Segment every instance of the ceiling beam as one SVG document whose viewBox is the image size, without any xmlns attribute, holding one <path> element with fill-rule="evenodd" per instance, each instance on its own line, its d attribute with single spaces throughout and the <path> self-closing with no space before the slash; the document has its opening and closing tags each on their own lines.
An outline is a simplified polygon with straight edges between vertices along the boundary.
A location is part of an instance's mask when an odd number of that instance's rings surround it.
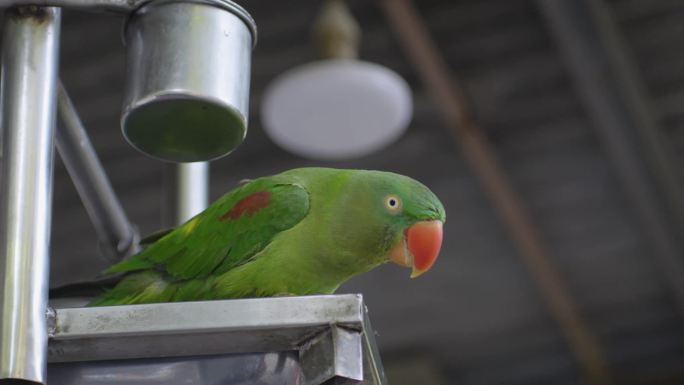
<svg viewBox="0 0 684 385">
<path fill-rule="evenodd" d="M 684 247 L 681 242 L 684 234 L 684 191 L 671 148 L 666 140 L 653 112 L 649 107 L 650 102 L 634 62 L 626 46 L 612 13 L 602 0 L 537 0 L 537 4 L 564 59 L 577 91 L 605 149 L 615 168 L 633 209 L 640 219 L 644 231 L 654 251 L 653 259 L 659 266 L 669 286 L 680 314 L 684 318 Z"/>
<path fill-rule="evenodd" d="M 601 348 L 579 313 L 578 309 L 556 269 L 548 258 L 548 253 L 537 230 L 516 193 L 511 186 L 497 160 L 492 146 L 474 120 L 467 98 L 457 84 L 445 59 L 432 40 L 423 20 L 410 0 L 381 0 L 380 3 L 403 48 L 443 115 L 453 139 L 480 182 L 483 190 L 497 211 L 524 263 L 539 287 L 548 309 L 559 326 L 575 358 L 589 383 L 605 385 L 610 383 L 607 365 Z"/>
</svg>

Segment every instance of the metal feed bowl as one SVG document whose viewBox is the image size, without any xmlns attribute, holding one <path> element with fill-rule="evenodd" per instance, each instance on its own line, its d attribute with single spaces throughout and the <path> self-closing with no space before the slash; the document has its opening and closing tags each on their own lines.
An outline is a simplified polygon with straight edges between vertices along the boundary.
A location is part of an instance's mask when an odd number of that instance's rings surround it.
<svg viewBox="0 0 684 385">
<path fill-rule="evenodd" d="M 188 162 L 205 161 L 221 157 L 231 152 L 243 141 L 247 131 L 251 54 L 256 38 L 256 25 L 246 11 L 231 1 L 223 0 L 155 0 L 142 4 L 129 18 L 125 27 L 125 39 L 127 47 L 128 74 L 121 123 L 124 136 L 137 149 L 148 155 L 165 161 Z"/>
</svg>

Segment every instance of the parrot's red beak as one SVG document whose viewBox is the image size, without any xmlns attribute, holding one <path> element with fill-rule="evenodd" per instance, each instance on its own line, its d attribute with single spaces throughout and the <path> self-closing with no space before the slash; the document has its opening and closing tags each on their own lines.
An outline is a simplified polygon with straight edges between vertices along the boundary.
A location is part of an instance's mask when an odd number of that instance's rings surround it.
<svg viewBox="0 0 684 385">
<path fill-rule="evenodd" d="M 390 260 L 402 266 L 408 267 L 412 267 L 411 279 L 417 277 L 429 270 L 436 260 L 440 251 L 443 237 L 442 222 L 438 220 L 418 222 L 406 229 L 404 239 L 400 244 L 393 248 L 390 253 Z"/>
</svg>

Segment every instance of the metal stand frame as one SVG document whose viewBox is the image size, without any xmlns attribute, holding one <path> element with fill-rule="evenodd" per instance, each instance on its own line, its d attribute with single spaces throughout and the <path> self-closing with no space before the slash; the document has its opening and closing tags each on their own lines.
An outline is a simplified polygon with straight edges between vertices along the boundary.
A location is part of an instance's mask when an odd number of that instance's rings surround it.
<svg viewBox="0 0 684 385">
<path fill-rule="evenodd" d="M 129 221 L 114 191 L 98 158 L 81 121 L 64 87 L 60 82 L 58 88 L 58 113 L 62 123 L 58 128 L 56 134 L 56 145 L 60 155 L 71 177 L 99 237 L 100 249 L 104 256 L 113 261 L 117 261 L 138 251 L 139 235 L 136 228 Z"/>
<path fill-rule="evenodd" d="M 57 8 L 22 8 L 7 10 L 3 35 L 1 76 L 2 114 L 0 121 L 2 129 L 2 156 L 0 198 L 0 295 L 0 378 L 25 380 L 44 383 L 46 375 L 46 354 L 47 335 L 45 314 L 48 296 L 49 250 L 53 160 L 53 145 L 56 107 L 55 98 L 56 92 L 61 10 Z"/>
<path fill-rule="evenodd" d="M 189 163 L 169 164 L 165 174 L 166 194 L 166 213 L 164 213 L 164 224 L 170 226 L 175 226 L 183 223 L 202 211 L 209 205 L 209 162 L 195 162 Z"/>
<path fill-rule="evenodd" d="M 148 375 L 159 368 L 166 374 L 182 375 L 191 366 L 199 376 L 190 382 L 199 383 L 208 376 L 242 374 L 243 380 L 231 378 L 221 383 L 250 383 L 257 379 L 263 384 L 385 384 L 384 374 L 362 297 L 352 295 L 279 298 L 47 310 L 53 155 L 55 142 L 96 230 L 105 254 L 114 261 L 138 251 L 138 233 L 126 216 L 102 168 L 75 109 L 57 76 L 61 7 L 98 11 L 129 13 L 152 0 L 8 0 L 4 0 L 1 6 L 7 6 L 3 35 L 0 81 L 0 383 L 45 383 L 50 360 L 51 383 L 90 384 L 156 383 L 142 381 L 140 377 L 110 375 L 117 370 Z M 174 165 L 173 223 L 183 222 L 205 208 L 208 202 L 208 162 Z M 224 7 L 236 6 L 228 0 L 187 0 L 196 3 L 219 4 Z M 245 363 L 256 362 L 258 371 L 251 373 Z M 55 130 L 55 110 L 59 112 L 62 124 Z M 172 383 L 166 378 L 157 378 L 158 383 Z M 177 364 L 181 371 L 168 371 Z"/>
</svg>

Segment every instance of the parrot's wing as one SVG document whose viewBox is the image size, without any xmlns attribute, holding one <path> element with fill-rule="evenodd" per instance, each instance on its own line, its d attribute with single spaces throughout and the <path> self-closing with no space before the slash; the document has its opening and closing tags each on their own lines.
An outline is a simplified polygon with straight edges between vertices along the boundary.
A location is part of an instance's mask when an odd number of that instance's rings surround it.
<svg viewBox="0 0 684 385">
<path fill-rule="evenodd" d="M 142 246 L 147 246 L 152 244 L 170 233 L 176 229 L 174 228 L 164 228 L 147 235 L 138 242 Z"/>
<path fill-rule="evenodd" d="M 279 233 L 296 225 L 306 216 L 309 210 L 309 194 L 302 186 L 280 180 L 274 177 L 267 177 L 254 180 L 226 194 L 203 212 L 164 236 L 138 254 L 109 268 L 105 273 L 114 273 L 153 269 L 160 270 L 177 279 L 190 279 L 206 277 L 212 274 L 220 274 L 247 262 L 268 245 Z"/>
</svg>

